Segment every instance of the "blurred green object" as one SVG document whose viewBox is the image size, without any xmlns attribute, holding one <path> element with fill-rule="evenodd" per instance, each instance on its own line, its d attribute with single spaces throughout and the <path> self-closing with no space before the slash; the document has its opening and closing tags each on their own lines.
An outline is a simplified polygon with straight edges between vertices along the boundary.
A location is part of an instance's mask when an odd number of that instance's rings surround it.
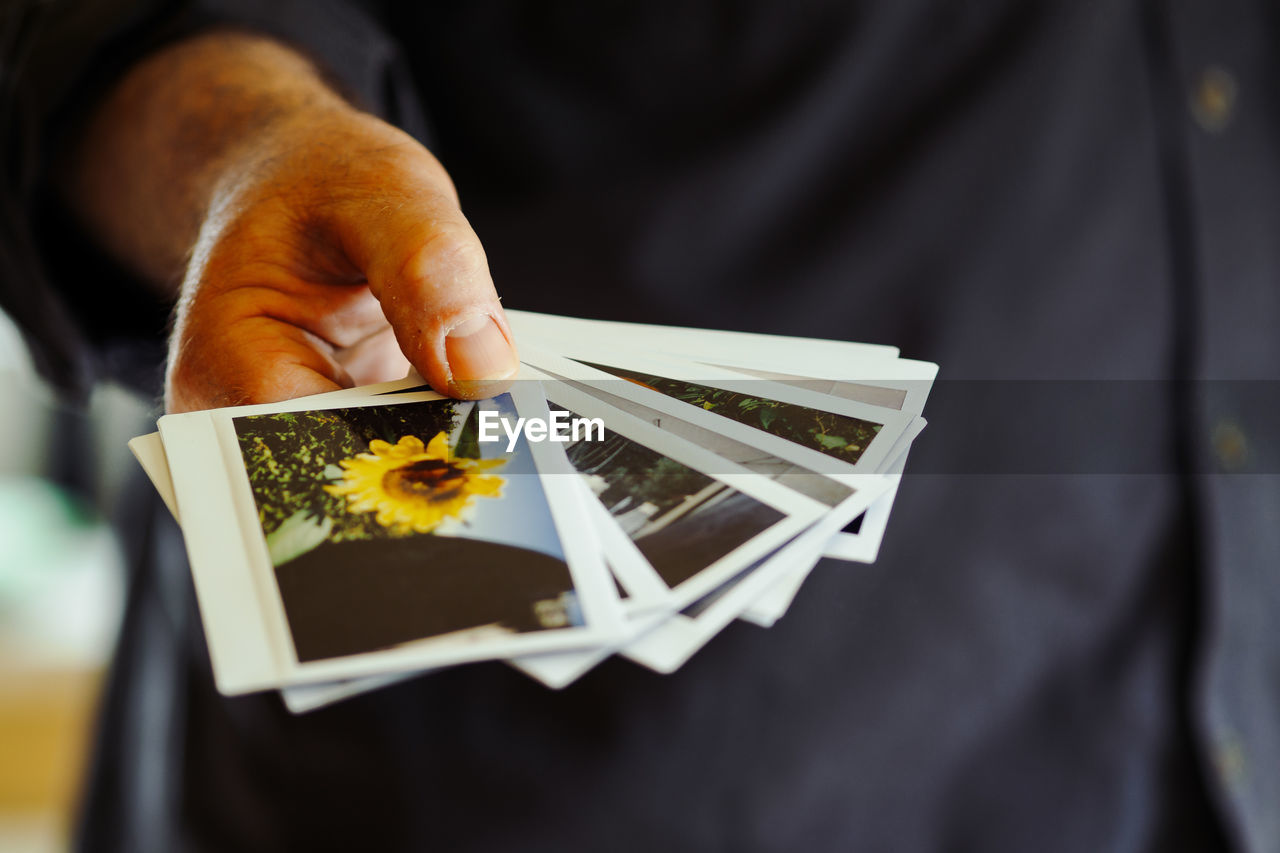
<svg viewBox="0 0 1280 853">
<path fill-rule="evenodd" d="M 102 664 L 111 647 L 118 620 L 122 596 L 122 564 L 117 542 L 110 528 L 64 490 L 49 481 L 33 476 L 0 477 L 0 540 L 6 544 L 0 554 L 0 654 L 11 666 L 90 666 Z"/>
<path fill-rule="evenodd" d="M 83 539 L 93 534 L 96 523 L 80 502 L 51 482 L 34 476 L 12 476 L 0 478 L 0 540 L 6 544 L 0 556 L 0 602 L 39 583 L 39 576 L 49 571 L 65 570 L 69 559 L 78 549 Z"/>
</svg>

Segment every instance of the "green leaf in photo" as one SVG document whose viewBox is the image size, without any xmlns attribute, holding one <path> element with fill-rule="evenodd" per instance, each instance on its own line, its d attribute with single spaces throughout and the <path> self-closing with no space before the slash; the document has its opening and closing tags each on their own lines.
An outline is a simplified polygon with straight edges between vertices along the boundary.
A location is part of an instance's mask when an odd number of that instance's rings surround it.
<svg viewBox="0 0 1280 853">
<path fill-rule="evenodd" d="M 464 426 L 460 431 L 456 446 L 452 449 L 454 456 L 459 458 L 480 459 L 482 456 L 478 441 L 479 431 L 479 421 L 480 407 L 477 405 L 472 407 Z"/>
</svg>

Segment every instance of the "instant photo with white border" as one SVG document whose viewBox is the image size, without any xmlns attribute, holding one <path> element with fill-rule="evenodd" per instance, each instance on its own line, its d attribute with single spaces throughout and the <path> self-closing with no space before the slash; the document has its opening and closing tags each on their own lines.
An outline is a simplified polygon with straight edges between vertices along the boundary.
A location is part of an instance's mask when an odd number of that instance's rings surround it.
<svg viewBox="0 0 1280 853">
<path fill-rule="evenodd" d="M 686 415 L 686 419 L 708 414 L 745 426 L 756 434 L 754 442 L 780 456 L 773 448 L 775 441 L 783 441 L 797 449 L 810 467 L 837 473 L 875 473 L 887 464 L 889 450 L 915 417 L 897 410 L 817 394 L 806 389 L 748 377 L 724 368 L 648 356 L 632 351 L 607 349 L 582 341 L 565 343 L 555 354 L 541 347 L 525 345 L 524 360 L 535 367 L 549 369 L 565 360 L 599 371 L 595 379 L 606 375 L 618 381 L 615 370 L 632 375 L 628 384 L 637 385 L 637 389 L 659 395 L 702 415 Z M 770 412 L 781 412 L 771 424 L 737 418 L 725 413 L 737 411 L 731 405 L 709 412 L 693 403 L 640 384 L 640 375 L 697 391 L 717 391 L 776 405 L 764 407 Z M 781 436 L 788 413 L 826 415 L 839 427 L 870 432 L 870 436 L 831 445 L 806 444 Z M 840 442 L 845 436 L 822 436 L 818 438 Z M 582 371 L 574 371 L 573 380 L 587 377 Z"/>
<path fill-rule="evenodd" d="M 811 529 L 791 543 L 781 552 L 769 557 L 712 593 L 713 598 L 704 607 L 694 606 L 690 613 L 678 612 L 626 644 L 621 651 L 622 655 L 661 674 L 670 674 L 678 669 L 736 618 L 762 594 L 798 565 L 806 574 L 819 559 L 826 535 L 822 530 Z"/>
<path fill-rule="evenodd" d="M 873 488 L 878 475 L 874 473 L 875 462 L 907 427 L 913 418 L 890 410 L 882 420 L 873 421 L 880 426 L 874 438 L 864 450 L 856 464 L 796 443 L 765 430 L 716 413 L 575 360 L 530 346 L 524 354 L 528 364 L 559 379 L 566 380 L 592 396 L 628 400 L 664 415 L 725 436 L 741 444 L 757 448 L 762 455 L 768 455 L 853 488 Z M 675 376 L 672 381 L 710 387 L 709 383 L 693 381 Z M 837 414 L 844 414 L 835 403 L 831 403 Z M 823 406 L 828 401 L 807 400 Z M 807 393 L 796 389 L 789 389 L 796 395 Z M 764 393 L 746 395 L 764 399 Z M 651 365 L 643 365 L 636 370 L 645 371 Z M 741 376 L 735 375 L 734 380 L 741 381 Z"/>
<path fill-rule="evenodd" d="M 633 545 L 631 568 L 649 573 L 668 593 L 663 606 L 675 611 L 697 600 L 762 556 L 769 553 L 821 518 L 827 510 L 822 504 L 716 456 L 713 452 L 689 443 L 563 383 L 548 380 L 543 385 L 548 404 L 587 418 L 600 419 L 607 437 L 618 436 L 620 448 L 637 450 L 660 465 L 667 461 L 699 487 L 697 494 L 684 495 L 683 480 L 670 474 L 653 474 L 644 484 L 618 483 L 622 506 L 635 507 L 626 514 L 639 514 L 644 523 L 626 536 Z M 730 526 L 730 540 L 706 542 L 687 526 L 703 524 L 701 512 L 720 512 Z M 654 514 L 654 507 L 640 491 L 648 487 L 658 490 L 677 479 L 683 487 L 666 501 L 675 504 L 668 512 Z M 672 534 L 685 543 L 683 555 L 671 546 L 645 557 L 646 538 Z M 693 561 L 694 544 L 710 547 L 711 562 Z M 751 520 L 743 528 L 744 515 L 766 513 L 767 519 Z M 607 519 L 619 529 L 622 516 L 609 515 Z M 582 442 L 568 448 L 594 450 L 589 443 Z M 570 461 L 585 481 L 590 475 Z M 609 492 L 603 482 L 597 488 Z M 662 566 L 674 560 L 680 565 Z"/>
<path fill-rule="evenodd" d="M 899 357 L 899 348 L 890 345 L 785 336 L 773 334 L 599 320 L 507 309 L 506 314 L 509 325 L 518 341 L 526 339 L 554 343 L 570 339 L 592 339 L 599 343 L 634 341 L 644 350 L 680 352 L 694 356 L 766 351 L 784 353 L 788 365 L 798 365 L 823 361 L 868 360 L 893 360 Z"/>
<path fill-rule="evenodd" d="M 886 364 L 876 371 L 874 380 L 860 381 L 835 378 L 837 372 L 829 370 L 819 371 L 822 375 L 804 374 L 781 374 L 771 369 L 771 359 L 757 356 L 710 360 L 703 362 L 788 384 L 794 384 L 821 393 L 897 408 L 908 414 L 920 416 L 937 373 L 937 364 L 900 359 Z M 926 424 L 922 417 L 917 419 L 891 450 L 889 456 L 894 460 L 883 471 L 894 478 L 889 492 L 878 500 L 865 514 L 857 532 L 836 532 L 822 555 L 837 560 L 871 563 L 876 558 L 905 464 L 907 450 Z"/>
<path fill-rule="evenodd" d="M 619 636 L 623 618 L 611 576 L 606 572 L 595 536 L 582 536 L 580 507 L 564 478 L 539 478 L 584 624 L 518 633 L 478 626 L 455 636 L 426 638 L 375 651 L 300 663 L 295 655 L 278 586 L 235 435 L 234 418 L 252 415 L 349 407 L 392 406 L 447 399 L 427 391 L 394 399 L 355 399 L 285 403 L 166 416 L 159 425 L 171 471 L 217 683 L 222 693 L 233 694 L 290 684 L 330 680 L 595 645 Z M 525 382 L 510 391 L 517 412 L 546 409 L 534 383 Z M 554 446 L 527 442 L 535 467 L 557 469 Z"/>
<path fill-rule="evenodd" d="M 862 526 L 857 534 L 837 533 L 828 539 L 821 555 L 848 561 L 873 562 L 878 553 L 905 466 L 912 441 L 927 424 L 921 417 L 912 429 L 900 439 L 894 451 L 897 455 L 886 476 L 891 487 L 864 514 Z M 764 627 L 770 627 L 784 615 L 814 566 L 797 567 L 782 576 L 767 590 L 759 595 L 740 615 L 743 619 Z M 835 555 L 827 553 L 843 544 L 843 554 Z M 855 554 L 843 556 L 855 548 Z"/>
</svg>

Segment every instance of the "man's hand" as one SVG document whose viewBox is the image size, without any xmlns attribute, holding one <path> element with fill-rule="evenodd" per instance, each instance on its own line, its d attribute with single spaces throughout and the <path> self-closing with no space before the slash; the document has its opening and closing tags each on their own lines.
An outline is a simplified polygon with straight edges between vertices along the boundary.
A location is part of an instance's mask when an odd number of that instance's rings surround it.
<svg viewBox="0 0 1280 853">
<path fill-rule="evenodd" d="M 344 102 L 328 89 L 309 63 L 279 44 L 249 36 L 219 33 L 177 45 L 135 67 L 103 105 L 79 148 L 69 194 L 108 248 L 159 286 L 181 280 L 166 380 L 166 407 L 171 412 L 279 400 L 403 376 L 410 362 L 440 392 L 459 397 L 485 397 L 503 389 L 517 368 L 516 356 L 480 243 L 460 211 L 453 185 L 438 161 L 411 137 Z"/>
</svg>

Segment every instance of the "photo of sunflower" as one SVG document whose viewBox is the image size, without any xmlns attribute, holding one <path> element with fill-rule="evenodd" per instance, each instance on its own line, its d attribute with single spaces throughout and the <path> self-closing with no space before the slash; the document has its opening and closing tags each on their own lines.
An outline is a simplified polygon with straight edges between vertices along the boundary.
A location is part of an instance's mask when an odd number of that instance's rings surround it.
<svg viewBox="0 0 1280 853">
<path fill-rule="evenodd" d="M 505 461 L 464 458 L 451 455 L 446 433 L 441 431 L 424 446 L 422 440 L 412 435 L 403 436 L 396 445 L 380 439 L 370 441 L 368 451 L 338 462 L 344 473 L 339 482 L 323 487 L 330 495 L 346 497 L 348 513 L 375 513 L 377 523 L 395 535 L 422 534 L 431 532 L 447 519 L 460 519 L 477 497 L 501 498 L 504 479 L 487 471 L 503 465 Z"/>
<path fill-rule="evenodd" d="M 244 415 L 233 419 L 246 475 L 296 658 L 301 662 L 348 656 L 465 631 L 537 632 L 582 626 L 585 620 L 531 447 L 523 441 L 494 459 L 483 459 L 478 429 L 481 411 L 493 411 L 514 422 L 520 417 L 509 393 L 481 402 L 391 399 L 382 404 Z"/>
</svg>

